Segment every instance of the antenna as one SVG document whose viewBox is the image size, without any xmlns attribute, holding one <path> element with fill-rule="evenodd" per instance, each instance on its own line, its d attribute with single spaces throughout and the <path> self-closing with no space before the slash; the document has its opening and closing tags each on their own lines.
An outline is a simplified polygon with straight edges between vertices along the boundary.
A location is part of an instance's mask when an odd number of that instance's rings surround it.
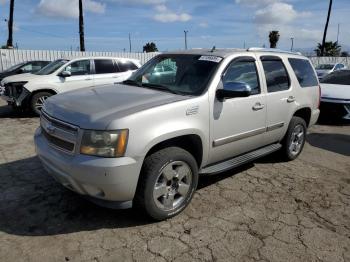
<svg viewBox="0 0 350 262">
<path fill-rule="evenodd" d="M 216 49 L 215 45 L 214 45 L 211 50 L 210 52 L 213 53 Z"/>
</svg>

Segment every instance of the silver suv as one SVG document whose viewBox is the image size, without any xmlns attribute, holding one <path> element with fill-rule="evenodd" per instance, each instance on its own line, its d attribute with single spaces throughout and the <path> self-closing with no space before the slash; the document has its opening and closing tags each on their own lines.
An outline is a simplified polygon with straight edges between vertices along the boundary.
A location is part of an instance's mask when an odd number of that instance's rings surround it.
<svg viewBox="0 0 350 262">
<path fill-rule="evenodd" d="M 114 208 L 128 208 L 134 205 L 140 208 L 157 221 L 178 215 L 191 201 L 200 176 L 219 173 L 279 150 L 286 160 L 294 160 L 301 152 L 304 145 L 307 128 L 315 123 L 319 115 L 319 84 L 315 72 L 308 59 L 298 54 L 261 49 L 235 50 L 200 50 L 165 53 L 153 58 L 122 84 L 95 88 L 82 89 L 51 97 L 45 102 L 41 117 L 41 126 L 36 130 L 35 139 L 37 153 L 48 173 L 64 186 L 87 197 L 98 204 Z M 160 67 L 172 68 L 161 74 L 157 71 Z"/>
</svg>

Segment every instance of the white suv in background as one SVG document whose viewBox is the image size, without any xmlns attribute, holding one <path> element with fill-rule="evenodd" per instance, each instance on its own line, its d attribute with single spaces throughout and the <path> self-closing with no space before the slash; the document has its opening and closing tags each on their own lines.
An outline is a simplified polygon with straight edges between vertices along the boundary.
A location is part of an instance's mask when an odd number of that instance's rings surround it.
<svg viewBox="0 0 350 262">
<path fill-rule="evenodd" d="M 41 109 L 44 102 L 49 96 L 81 88 L 103 85 L 109 85 L 118 83 L 123 81 L 130 77 L 134 71 L 141 66 L 140 61 L 134 59 L 109 57 L 86 57 L 69 60 L 63 59 L 57 60 L 51 63 L 35 74 L 27 74 L 17 75 L 6 78 L 0 83 L 4 90 L 1 95 L 2 98 L 15 107 L 30 108 L 35 114 L 40 114 Z"/>
</svg>

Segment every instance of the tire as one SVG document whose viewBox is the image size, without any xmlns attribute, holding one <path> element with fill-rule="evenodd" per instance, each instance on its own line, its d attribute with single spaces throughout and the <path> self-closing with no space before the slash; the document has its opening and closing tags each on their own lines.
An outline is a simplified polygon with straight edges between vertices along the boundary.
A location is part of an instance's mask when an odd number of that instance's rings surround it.
<svg viewBox="0 0 350 262">
<path fill-rule="evenodd" d="M 305 142 L 306 138 L 307 128 L 305 120 L 299 117 L 293 116 L 291 120 L 286 134 L 282 142 L 282 150 L 283 156 L 285 160 L 290 161 L 295 159 L 299 156 L 303 149 Z"/>
<path fill-rule="evenodd" d="M 42 107 L 45 100 L 49 97 L 53 95 L 52 93 L 46 92 L 40 92 L 33 95 L 30 101 L 30 108 L 34 114 L 39 116 L 41 112 Z"/>
<path fill-rule="evenodd" d="M 135 205 L 140 208 L 150 217 L 155 220 L 160 221 L 175 216 L 184 210 L 190 202 L 197 187 L 198 181 L 198 169 L 197 162 L 191 154 L 185 150 L 177 147 L 169 147 L 160 150 L 146 157 L 142 169 L 135 198 Z"/>
</svg>

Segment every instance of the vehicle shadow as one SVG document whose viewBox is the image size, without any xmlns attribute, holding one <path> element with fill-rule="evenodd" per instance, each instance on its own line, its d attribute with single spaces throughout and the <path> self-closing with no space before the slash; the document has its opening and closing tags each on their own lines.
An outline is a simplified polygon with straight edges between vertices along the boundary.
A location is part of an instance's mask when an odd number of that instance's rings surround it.
<svg viewBox="0 0 350 262">
<path fill-rule="evenodd" d="M 341 134 L 319 133 L 310 133 L 307 137 L 307 142 L 311 145 L 315 147 L 336 153 L 341 154 L 345 156 L 350 156 L 350 135 Z"/>
<path fill-rule="evenodd" d="M 12 106 L 6 105 L 0 105 L 0 118 L 32 118 L 36 117 L 34 114 L 28 111 L 24 110 L 17 109 L 13 109 Z"/>
<path fill-rule="evenodd" d="M 70 191 L 59 184 L 45 171 L 37 157 L 29 158 L 8 163 L 0 164 L 0 178 L 2 182 L 0 185 L 0 231 L 13 235 L 28 236 L 45 236 L 66 234 L 84 231 L 91 231 L 108 228 L 114 229 L 132 227 L 155 223 L 137 209 L 121 210 L 116 210 L 100 207 L 90 202 L 77 194 Z M 220 181 L 238 174 L 253 167 L 254 163 L 250 163 L 226 172 L 211 176 L 206 176 L 200 177 L 198 190 L 212 185 Z"/>
<path fill-rule="evenodd" d="M 91 231 L 106 228 L 117 228 L 132 227 L 140 225 L 153 223 L 150 219 L 133 209 L 127 210 L 113 210 L 97 206 L 75 193 L 71 192 L 63 187 L 50 177 L 42 167 L 37 157 L 32 157 L 25 159 L 4 164 L 0 164 L 0 178 L 2 182 L 0 186 L 0 231 L 9 234 L 27 236 L 43 236 L 63 234 L 84 231 Z"/>
</svg>

